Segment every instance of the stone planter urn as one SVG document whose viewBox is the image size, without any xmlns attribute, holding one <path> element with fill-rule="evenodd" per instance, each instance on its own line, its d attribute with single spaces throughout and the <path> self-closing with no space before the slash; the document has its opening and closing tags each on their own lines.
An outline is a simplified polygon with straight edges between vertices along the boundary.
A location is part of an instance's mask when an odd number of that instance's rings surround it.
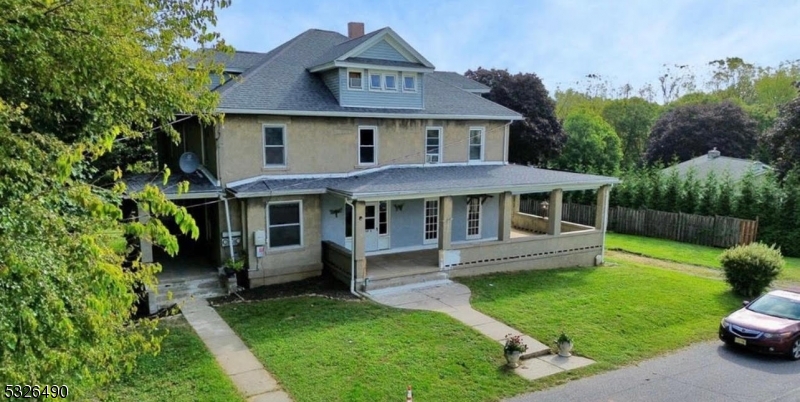
<svg viewBox="0 0 800 402">
<path fill-rule="evenodd" d="M 515 352 L 505 353 L 505 359 L 506 357 L 508 367 L 515 368 L 519 367 L 519 361 L 521 356 L 521 352 L 517 351 L 513 351 Z"/>
<path fill-rule="evenodd" d="M 573 348 L 573 343 L 571 342 L 559 342 L 558 345 L 558 355 L 562 357 L 569 357 L 572 355 L 571 352 Z"/>
</svg>

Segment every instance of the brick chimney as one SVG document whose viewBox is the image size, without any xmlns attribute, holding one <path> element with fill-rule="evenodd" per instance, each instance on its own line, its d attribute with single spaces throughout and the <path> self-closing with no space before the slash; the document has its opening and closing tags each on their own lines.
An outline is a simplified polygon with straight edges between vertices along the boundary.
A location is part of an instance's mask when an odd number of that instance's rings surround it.
<svg viewBox="0 0 800 402">
<path fill-rule="evenodd" d="M 363 22 L 348 22 L 348 38 L 353 39 L 363 36 L 365 32 L 365 27 Z"/>
<path fill-rule="evenodd" d="M 719 152 L 715 146 L 713 149 L 708 152 L 708 159 L 714 159 L 720 156 L 721 155 L 720 150 Z"/>
</svg>

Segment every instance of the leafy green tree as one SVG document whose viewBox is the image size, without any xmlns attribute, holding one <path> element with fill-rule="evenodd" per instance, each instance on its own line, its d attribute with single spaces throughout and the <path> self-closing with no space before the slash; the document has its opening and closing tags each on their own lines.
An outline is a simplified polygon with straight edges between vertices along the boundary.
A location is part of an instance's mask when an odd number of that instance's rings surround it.
<svg viewBox="0 0 800 402">
<path fill-rule="evenodd" d="M 490 92 L 486 95 L 488 99 L 520 113 L 524 116 L 526 120 L 513 122 L 510 127 L 509 150 L 509 161 L 518 164 L 532 164 L 538 166 L 543 166 L 558 155 L 565 141 L 565 135 L 554 111 L 555 106 L 541 80 L 535 73 L 520 73 L 512 75 L 506 70 L 493 69 L 489 70 L 478 67 L 477 71 L 469 70 L 465 73 L 466 77 L 482 83 L 490 87 Z"/>
<path fill-rule="evenodd" d="M 208 29 L 215 21 L 214 10 L 228 1 L 109 0 L 41 1 L 0 0 L 0 147 L 0 275 L 0 376 L 6 384 L 70 384 L 70 396 L 125 374 L 140 353 L 158 351 L 159 340 L 152 331 L 156 321 L 131 321 L 138 295 L 134 289 L 141 284 L 153 284 L 157 266 L 123 261 L 129 251 L 119 245 L 126 235 L 151 241 L 171 253 L 177 252 L 177 242 L 158 218 L 172 216 L 184 232 L 197 237 L 197 226 L 185 208 L 174 206 L 154 185 L 134 194 L 118 181 L 123 171 L 116 169 L 110 187 L 100 187 L 89 180 L 92 164 L 122 141 L 151 135 L 158 125 L 177 142 L 178 136 L 169 124 L 177 113 L 193 114 L 211 124 L 218 96 L 208 91 L 209 73 L 220 68 L 195 58 L 187 43 L 194 43 L 207 48 L 221 46 L 217 35 Z M 119 201 L 125 195 L 135 201 L 153 218 L 143 224 L 123 215 Z M 186 191 L 186 182 L 178 190 Z"/>
<path fill-rule="evenodd" d="M 564 129 L 567 134 L 567 141 L 561 154 L 556 163 L 558 167 L 563 169 L 582 172 L 593 172 L 603 174 L 613 175 L 618 174 L 622 157 L 621 144 L 619 138 L 611 127 L 600 116 L 586 112 L 580 111 L 569 115 L 564 124 Z"/>
<path fill-rule="evenodd" d="M 634 98 L 618 99 L 607 102 L 602 111 L 602 116 L 613 128 L 622 141 L 623 155 L 623 166 L 630 166 L 640 163 L 646 149 L 648 137 L 652 126 L 658 116 L 659 108 L 657 104 L 649 102 L 641 98 Z"/>
</svg>

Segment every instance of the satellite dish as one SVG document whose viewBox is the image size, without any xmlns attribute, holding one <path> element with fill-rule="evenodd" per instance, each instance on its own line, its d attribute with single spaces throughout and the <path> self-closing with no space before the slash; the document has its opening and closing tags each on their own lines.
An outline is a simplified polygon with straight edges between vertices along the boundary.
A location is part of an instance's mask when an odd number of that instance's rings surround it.
<svg viewBox="0 0 800 402">
<path fill-rule="evenodd" d="M 179 166 L 182 172 L 189 174 L 193 173 L 197 170 L 200 165 L 200 161 L 196 154 L 192 152 L 185 152 L 180 156 L 179 161 Z"/>
</svg>

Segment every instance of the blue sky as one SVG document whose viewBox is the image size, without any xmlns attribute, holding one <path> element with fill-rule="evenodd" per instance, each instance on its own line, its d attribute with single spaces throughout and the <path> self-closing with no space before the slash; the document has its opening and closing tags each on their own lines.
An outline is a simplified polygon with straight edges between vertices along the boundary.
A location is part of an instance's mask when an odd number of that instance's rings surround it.
<svg viewBox="0 0 800 402">
<path fill-rule="evenodd" d="M 589 73 L 599 74 L 618 85 L 629 83 L 637 88 L 648 82 L 654 85 L 665 64 L 687 64 L 700 73 L 708 61 L 735 56 L 762 66 L 775 66 L 782 61 L 800 59 L 800 0 L 751 0 L 585 1 L 570 0 L 554 1 L 439 1 L 433 0 L 371 1 L 233 0 L 233 5 L 219 13 L 218 29 L 229 44 L 241 50 L 267 51 L 310 28 L 331 30 L 346 34 L 347 21 L 365 22 L 367 32 L 389 26 L 434 64 L 438 70 L 463 72 L 481 66 L 507 69 L 512 72 L 535 72 L 551 92 L 557 87 L 573 87 Z"/>
</svg>

